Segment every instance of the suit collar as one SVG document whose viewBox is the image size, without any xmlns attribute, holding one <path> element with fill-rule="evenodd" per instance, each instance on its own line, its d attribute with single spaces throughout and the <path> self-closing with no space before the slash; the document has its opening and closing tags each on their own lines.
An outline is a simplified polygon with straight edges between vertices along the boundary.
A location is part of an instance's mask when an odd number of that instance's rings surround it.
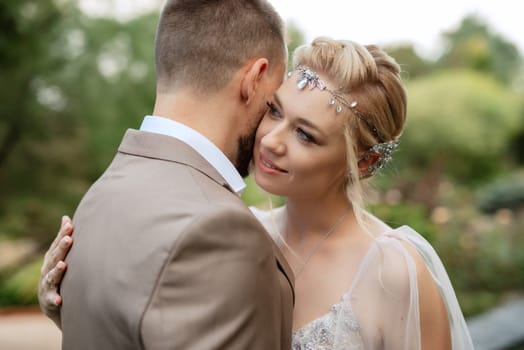
<svg viewBox="0 0 524 350">
<path fill-rule="evenodd" d="M 128 129 L 119 147 L 118 151 L 122 153 L 149 158 L 158 159 L 183 164 L 191 167 L 207 176 L 222 186 L 233 192 L 235 192 L 217 170 L 197 152 L 193 148 L 181 141 L 173 137 L 154 133 Z"/>
<path fill-rule="evenodd" d="M 213 166 L 235 191 L 240 194 L 246 185 L 242 178 L 235 167 L 222 151 L 216 145 L 203 135 L 194 129 L 182 123 L 165 117 L 153 116 L 146 116 L 143 121 L 140 128 L 141 131 L 156 133 L 173 137 L 183 142 L 191 147 Z"/>
</svg>

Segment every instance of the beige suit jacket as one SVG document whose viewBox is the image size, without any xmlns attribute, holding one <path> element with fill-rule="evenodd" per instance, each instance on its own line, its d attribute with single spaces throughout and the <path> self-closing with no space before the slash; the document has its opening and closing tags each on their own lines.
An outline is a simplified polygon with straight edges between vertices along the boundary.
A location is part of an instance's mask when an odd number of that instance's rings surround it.
<svg viewBox="0 0 524 350">
<path fill-rule="evenodd" d="M 294 297 L 292 272 L 270 237 L 246 206 L 214 168 L 190 147 L 172 137 L 133 130 L 128 130 L 111 165 L 85 195 L 78 207 L 73 220 L 75 227 L 74 244 L 67 258 L 68 270 L 61 286 L 63 301 L 61 312 L 63 335 L 63 349 L 182 349 L 186 350 L 227 349 L 287 350 L 291 348 L 292 312 Z"/>
</svg>

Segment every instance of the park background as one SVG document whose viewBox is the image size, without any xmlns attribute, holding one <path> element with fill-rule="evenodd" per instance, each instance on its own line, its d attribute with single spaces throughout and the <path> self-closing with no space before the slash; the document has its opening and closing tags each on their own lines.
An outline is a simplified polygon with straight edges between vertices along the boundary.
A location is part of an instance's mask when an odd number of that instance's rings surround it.
<svg viewBox="0 0 524 350">
<path fill-rule="evenodd" d="M 442 259 L 455 288 L 464 314 L 470 318 L 524 295 L 524 62 L 520 45 L 492 24 L 489 16 L 473 12 L 465 14 L 441 33 L 434 47 L 421 47 L 404 40 L 379 43 L 401 64 L 408 91 L 408 124 L 392 163 L 372 181 L 368 197 L 369 210 L 393 226 L 410 225 L 430 241 Z M 37 304 L 36 289 L 43 254 L 56 234 L 62 214 L 72 215 L 82 195 L 101 174 L 112 159 L 126 129 L 138 128 L 144 115 L 151 113 L 154 97 L 153 43 L 160 5 L 122 17 L 90 12 L 76 2 L 65 0 L 19 0 L 0 2 L 0 308 L 33 307 Z M 289 51 L 312 38 L 305 24 L 288 19 Z M 268 207 L 268 197 L 248 178 L 248 188 L 242 195 L 247 204 Z M 347 16 L 363 16 L 367 13 L 350 12 Z M 336 37 L 353 39 L 352 32 Z M 281 198 L 271 197 L 275 204 L 282 203 Z"/>
</svg>

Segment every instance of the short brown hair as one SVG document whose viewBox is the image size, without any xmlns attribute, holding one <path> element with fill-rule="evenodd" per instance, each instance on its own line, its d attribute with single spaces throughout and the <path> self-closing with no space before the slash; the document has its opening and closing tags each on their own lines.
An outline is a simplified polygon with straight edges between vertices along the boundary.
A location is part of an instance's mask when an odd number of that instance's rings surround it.
<svg viewBox="0 0 524 350">
<path fill-rule="evenodd" d="M 156 68 L 158 88 L 164 91 L 180 87 L 189 87 L 201 92 L 217 91 L 229 81 L 233 75 L 248 59 L 256 57 L 266 57 L 270 61 L 269 70 L 275 66 L 274 62 L 280 62 L 285 59 L 286 51 L 284 36 L 284 28 L 281 18 L 272 6 L 265 0 L 167 0 L 159 20 L 156 38 Z"/>
</svg>

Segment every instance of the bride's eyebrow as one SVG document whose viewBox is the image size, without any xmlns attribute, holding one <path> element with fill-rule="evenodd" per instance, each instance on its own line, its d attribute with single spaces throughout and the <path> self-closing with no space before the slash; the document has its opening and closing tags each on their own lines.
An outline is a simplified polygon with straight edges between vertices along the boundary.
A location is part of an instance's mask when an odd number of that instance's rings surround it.
<svg viewBox="0 0 524 350">
<path fill-rule="evenodd" d="M 326 133 L 322 130 L 318 126 L 307 119 L 299 116 L 296 116 L 298 117 L 294 118 L 296 123 L 304 125 L 314 130 L 324 137 L 326 136 Z M 282 103 L 276 91 L 273 96 L 275 103 L 282 114 L 283 108 Z"/>
<path fill-rule="evenodd" d="M 320 128 L 316 125 L 307 119 L 302 117 L 297 117 L 296 120 L 298 124 L 301 124 L 306 126 L 314 130 L 318 133 L 323 137 L 326 137 L 326 133 Z"/>
<path fill-rule="evenodd" d="M 273 96 L 273 97 L 278 108 L 281 110 L 283 109 L 281 101 L 277 93 L 275 92 Z"/>
</svg>

